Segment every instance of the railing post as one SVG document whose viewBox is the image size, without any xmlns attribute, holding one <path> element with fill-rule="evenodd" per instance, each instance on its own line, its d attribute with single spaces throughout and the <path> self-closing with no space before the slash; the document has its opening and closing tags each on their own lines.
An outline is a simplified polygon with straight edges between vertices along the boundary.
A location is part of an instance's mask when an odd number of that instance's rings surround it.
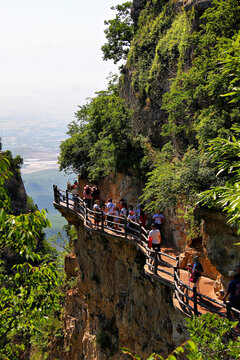
<svg viewBox="0 0 240 360">
<path fill-rule="evenodd" d="M 104 217 L 102 209 L 101 212 L 101 231 L 104 232 Z"/>
<path fill-rule="evenodd" d="M 230 302 L 228 301 L 226 302 L 227 316 L 228 320 L 231 320 L 231 309 Z"/>
<path fill-rule="evenodd" d="M 57 202 L 56 199 L 56 185 L 53 185 L 54 199 L 55 202 Z"/>
<path fill-rule="evenodd" d="M 177 285 L 176 287 L 177 279 L 177 274 L 176 276 L 177 272 L 177 262 L 176 265 L 174 267 L 174 293 L 176 298 Z"/>
<path fill-rule="evenodd" d="M 193 294 L 194 308 L 194 314 L 197 315 L 198 315 L 197 304 L 197 293 L 195 285 L 193 288 Z"/>
<path fill-rule="evenodd" d="M 86 210 L 86 204 L 84 200 L 83 204 L 84 208 L 84 222 L 87 226 L 87 222 L 86 219 L 87 221 Z"/>
<path fill-rule="evenodd" d="M 174 283 L 177 282 L 177 275 L 176 277 L 177 270 L 177 266 L 174 266 Z"/>
<path fill-rule="evenodd" d="M 141 244 L 142 242 L 142 228 L 140 223 L 139 225 L 139 238 Z"/>
<path fill-rule="evenodd" d="M 69 194 L 67 189 L 66 191 L 66 200 L 67 208 L 69 208 Z"/>
<path fill-rule="evenodd" d="M 189 305 L 189 301 L 188 297 L 189 291 L 187 287 L 186 290 L 186 299 L 185 300 L 187 305 Z"/>
<path fill-rule="evenodd" d="M 158 254 L 157 250 L 155 250 L 154 261 L 154 274 L 157 275 L 157 254 Z"/>
<path fill-rule="evenodd" d="M 179 256 L 176 256 L 176 263 L 177 273 L 178 277 L 180 277 L 180 273 L 179 262 Z"/>
<path fill-rule="evenodd" d="M 124 221 L 124 225 L 125 235 L 125 239 L 127 239 L 127 219 L 125 216 Z"/>
</svg>

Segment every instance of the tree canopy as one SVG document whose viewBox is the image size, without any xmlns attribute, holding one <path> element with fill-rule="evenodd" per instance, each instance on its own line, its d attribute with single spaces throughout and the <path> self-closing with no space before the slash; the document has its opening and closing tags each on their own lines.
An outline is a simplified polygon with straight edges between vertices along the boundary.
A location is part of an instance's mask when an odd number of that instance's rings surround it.
<svg viewBox="0 0 240 360">
<path fill-rule="evenodd" d="M 103 55 L 103 59 L 106 60 L 112 59 L 116 65 L 121 59 L 125 59 L 129 51 L 131 41 L 133 37 L 134 31 L 133 21 L 131 18 L 131 8 L 133 2 L 129 1 L 122 4 L 115 6 L 111 7 L 112 10 L 117 10 L 117 13 L 114 19 L 106 21 L 105 19 L 104 24 L 108 26 L 104 31 L 106 35 L 107 42 L 101 48 Z"/>
<path fill-rule="evenodd" d="M 120 97 L 117 86 L 114 81 L 110 80 L 107 90 L 97 92 L 95 97 L 90 99 L 87 104 L 80 106 L 76 114 L 77 121 L 71 122 L 68 126 L 68 132 L 69 138 L 61 143 L 59 160 L 60 170 L 68 170 L 76 172 L 89 179 L 95 181 L 115 171 L 137 176 L 145 174 L 148 167 L 146 148 L 141 138 L 134 138 L 131 134 L 130 130 L 132 113 L 126 104 L 125 100 Z"/>
<path fill-rule="evenodd" d="M 221 318 L 214 314 L 206 313 L 199 317 L 194 316 L 187 320 L 187 326 L 190 336 L 189 340 L 174 350 L 165 360 L 175 360 L 181 359 L 198 360 L 226 360 L 239 359 L 240 351 L 239 342 L 232 337 L 231 334 L 232 329 L 236 327 L 237 322 L 232 322 L 227 319 Z M 140 356 L 131 352 L 128 348 L 121 348 L 122 351 L 134 360 L 141 360 Z M 145 360 L 164 360 L 164 358 L 160 354 L 153 353 Z"/>
<path fill-rule="evenodd" d="M 59 284 L 59 280 L 54 258 L 49 257 L 49 254 L 38 251 L 39 247 L 39 242 L 43 235 L 43 229 L 50 225 L 45 215 L 45 211 L 37 211 L 15 216 L 11 214 L 11 204 L 5 186 L 5 182 L 11 175 L 9 168 L 9 160 L 1 153 L 0 158 L 0 252 L 0 281 L 1 285 L 0 290 L 0 358 L 9 359 L 19 359 L 21 354 L 25 351 L 29 344 L 29 337 L 37 331 L 39 322 L 44 321 L 53 309 L 59 310 L 59 296 L 56 292 L 56 288 Z"/>
</svg>

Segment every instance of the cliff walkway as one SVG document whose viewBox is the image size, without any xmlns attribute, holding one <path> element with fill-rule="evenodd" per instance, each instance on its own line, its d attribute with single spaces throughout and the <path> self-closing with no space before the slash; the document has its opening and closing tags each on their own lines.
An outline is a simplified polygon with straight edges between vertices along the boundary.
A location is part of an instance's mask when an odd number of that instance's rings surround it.
<svg viewBox="0 0 240 360">
<path fill-rule="evenodd" d="M 174 254 L 174 250 L 169 246 L 162 246 L 161 252 L 158 253 L 148 247 L 148 231 L 138 223 L 113 215 L 105 216 L 104 211 L 96 212 L 86 207 L 85 202 L 79 197 L 73 198 L 71 193 L 67 190 L 62 190 L 53 185 L 54 195 L 54 206 L 65 217 L 69 224 L 76 225 L 81 221 L 86 230 L 104 235 L 104 236 L 116 238 L 122 241 L 126 241 L 135 244 L 146 256 L 145 273 L 149 276 L 171 288 L 174 294 L 173 298 L 173 302 L 176 308 L 180 309 L 186 316 L 196 315 L 200 315 L 206 312 L 214 313 L 221 317 L 226 317 L 231 320 L 240 319 L 240 311 L 234 308 L 231 308 L 229 302 L 223 303 L 214 298 L 213 289 L 213 280 L 202 276 L 200 282 L 200 288 L 203 292 L 197 292 L 195 288 L 190 287 L 188 271 L 179 268 L 179 257 Z M 161 255 L 161 261 L 158 260 L 158 255 Z"/>
</svg>

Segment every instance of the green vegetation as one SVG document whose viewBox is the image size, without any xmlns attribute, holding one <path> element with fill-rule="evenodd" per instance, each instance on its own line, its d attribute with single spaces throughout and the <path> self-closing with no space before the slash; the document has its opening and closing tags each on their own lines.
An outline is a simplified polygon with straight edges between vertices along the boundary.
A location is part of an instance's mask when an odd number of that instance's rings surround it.
<svg viewBox="0 0 240 360">
<path fill-rule="evenodd" d="M 128 54 L 126 67 L 130 70 L 132 88 L 141 108 L 157 108 L 166 113 L 167 120 L 162 125 L 162 134 L 165 138 L 165 145 L 160 144 L 159 149 L 153 149 L 146 139 L 142 137 L 134 138 L 131 125 L 134 114 L 120 96 L 115 82 L 111 79 L 107 91 L 101 91 L 76 113 L 77 120 L 69 124 L 68 139 L 62 143 L 59 161 L 61 170 L 70 170 L 80 173 L 91 181 L 95 181 L 115 171 L 145 179 L 146 172 L 151 168 L 142 199 L 148 209 L 172 207 L 180 203 L 187 205 L 192 216 L 198 199 L 198 194 L 213 187 L 222 187 L 231 175 L 225 172 L 225 176 L 217 177 L 216 160 L 208 151 L 208 142 L 215 138 L 226 139 L 233 134 L 232 126 L 239 123 L 240 61 L 240 36 L 239 32 L 240 14 L 238 0 L 213 0 L 213 6 L 206 10 L 200 20 L 200 24 L 197 29 L 194 9 L 190 11 L 173 11 L 174 3 L 164 0 L 147 1 L 139 17 L 137 25 L 133 31 L 129 10 L 132 3 L 125 3 L 116 7 L 118 13 L 115 19 L 106 22 L 108 43 L 104 45 L 106 50 L 105 59 L 113 59 L 117 61 Z M 124 71 L 119 83 L 124 83 L 124 76 Z M 170 80 L 170 89 L 166 86 Z"/>
<path fill-rule="evenodd" d="M 141 12 L 138 24 L 138 30 L 132 42 L 131 48 L 129 53 L 127 65 L 134 67 L 134 73 L 132 77 L 132 86 L 137 94 L 142 97 L 142 101 L 147 99 L 153 101 L 161 94 L 161 90 L 157 85 L 159 76 L 169 71 L 174 74 L 177 68 L 181 69 L 187 52 L 188 45 L 188 40 L 190 29 L 190 22 L 185 12 L 176 14 L 172 11 L 172 7 L 168 2 L 165 6 L 166 1 L 155 1 L 154 4 L 147 3 L 145 9 Z"/>
<path fill-rule="evenodd" d="M 214 169 L 210 168 L 211 161 L 207 154 L 203 154 L 200 158 L 196 149 L 192 148 L 189 148 L 181 159 L 177 158 L 178 157 L 170 158 L 174 148 L 168 144 L 163 147 L 163 148 L 159 156 L 154 169 L 148 174 L 149 176 L 148 181 L 143 193 L 142 200 L 147 203 L 150 198 L 152 200 L 145 207 L 153 211 L 156 208 L 164 209 L 167 207 L 175 207 L 179 202 L 183 201 L 190 204 L 194 204 L 198 199 L 197 194 L 205 189 L 209 189 L 212 183 L 212 180 L 215 175 Z"/>
<path fill-rule="evenodd" d="M 156 53 L 154 69 L 158 69 L 153 73 L 156 80 L 160 74 L 163 63 L 176 75 L 172 78 L 170 90 L 164 94 L 162 108 L 168 114 L 168 120 L 162 127 L 162 135 L 169 139 L 169 143 L 162 148 L 155 160 L 154 168 L 150 174 L 144 191 L 143 200 L 149 203 L 148 208 L 155 208 L 173 206 L 180 202 L 190 205 L 194 207 L 196 203 L 200 192 L 208 190 L 211 186 L 222 187 L 232 176 L 225 171 L 224 176 L 217 178 L 216 161 L 218 156 L 212 157 L 208 150 L 209 141 L 218 137 L 226 140 L 229 136 L 233 135 L 232 127 L 239 122 L 239 78 L 240 59 L 239 54 L 239 25 L 240 21 L 239 2 L 235 0 L 222 1 L 214 0 L 213 6 L 207 9 L 202 17 L 200 31 L 191 33 L 191 24 L 194 14 L 182 13 L 174 16 L 169 29 L 162 33 Z M 152 91 L 160 93 L 159 80 L 152 83 L 154 87 L 145 86 L 145 90 L 150 98 Z M 191 66 L 186 71 L 185 57 L 190 51 L 194 54 Z M 179 23 L 183 24 L 184 31 L 179 27 Z M 149 84 L 150 75 L 144 83 Z M 152 48 L 156 47 L 155 41 Z M 155 18 L 160 19 L 161 15 Z"/>
<path fill-rule="evenodd" d="M 216 162 L 218 171 L 217 176 L 220 178 L 227 178 L 227 180 L 223 186 L 215 186 L 210 189 L 203 192 L 200 195 L 201 202 L 210 207 L 214 206 L 219 207 L 224 211 L 226 211 L 229 215 L 229 223 L 237 226 L 240 232 L 240 151 L 240 139 L 233 136 L 227 139 L 221 138 L 216 138 L 209 142 L 209 147 L 208 151 L 211 156 L 212 161 Z M 239 126 L 232 130 L 236 132 L 236 136 L 239 136 L 240 130 Z"/>
<path fill-rule="evenodd" d="M 0 162 L 0 231 L 1 235 L 0 240 L 0 281 L 1 285 L 0 290 L 0 358 L 5 359 L 19 359 L 21 354 L 29 349 L 29 339 L 37 333 L 39 325 L 46 323 L 49 316 L 56 312 L 61 313 L 60 300 L 62 296 L 58 289 L 61 283 L 56 266 L 56 252 L 47 245 L 43 237 L 43 229 L 50 225 L 45 215 L 45 211 L 37 211 L 17 216 L 11 215 L 11 208 L 10 201 L 5 186 L 5 182 L 11 175 L 9 170 L 10 162 L 6 156 L 1 155 Z"/>
<path fill-rule="evenodd" d="M 219 360 L 223 359 L 225 360 L 238 359 L 240 355 L 240 350 L 239 341 L 232 339 L 231 332 L 233 328 L 237 326 L 237 322 L 231 322 L 228 320 L 223 318 L 219 318 L 215 315 L 207 313 L 199 317 L 194 317 L 191 319 L 187 319 L 188 323 L 188 330 L 190 334 L 190 339 L 171 353 L 165 360 L 172 360 L 183 359 L 183 352 L 184 354 L 184 359 L 195 360 Z M 122 348 L 123 353 L 128 354 L 131 359 L 138 360 L 142 359 L 136 354 L 134 355 L 128 348 Z M 146 360 L 164 360 L 163 356 L 154 353 Z"/>
<path fill-rule="evenodd" d="M 4 152 L 6 156 L 10 163 L 11 169 L 13 169 L 18 172 L 19 172 L 20 169 L 23 164 L 23 160 L 18 154 L 14 159 L 11 152 L 12 151 L 6 150 L 8 151 Z"/>
<path fill-rule="evenodd" d="M 90 180 L 95 181 L 115 171 L 120 172 L 134 176 L 144 176 L 148 168 L 147 147 L 143 140 L 139 137 L 135 138 L 131 135 L 130 130 L 131 112 L 123 99 L 119 97 L 117 86 L 115 83 L 116 79 L 115 76 L 109 83 L 107 90 L 96 93 L 96 97 L 91 99 L 89 103 L 80 107 L 80 110 L 76 113 L 77 121 L 74 121 L 68 125 L 68 132 L 69 138 L 61 143 L 59 160 L 60 170 L 71 170 L 82 175 Z"/>
<path fill-rule="evenodd" d="M 130 43 L 133 37 L 134 31 L 133 22 L 131 18 L 131 8 L 133 2 L 129 1 L 119 5 L 111 7 L 112 10 L 117 10 L 117 13 L 115 19 L 104 21 L 104 24 L 109 26 L 104 30 L 107 39 L 107 43 L 103 45 L 101 49 L 103 52 L 103 59 L 106 60 L 112 59 L 115 64 L 122 59 L 126 59 L 126 57 L 129 51 Z"/>
<path fill-rule="evenodd" d="M 237 104 L 230 104 L 226 98 L 220 95 L 228 92 L 232 87 L 231 80 L 225 68 L 224 59 L 224 52 L 226 45 L 238 33 L 239 27 L 236 17 L 239 12 L 239 3 L 235 0 L 229 0 L 225 2 L 214 0 L 214 7 L 208 9 L 202 18 L 203 23 L 200 31 L 191 35 L 191 43 L 194 47 L 194 58 L 192 66 L 189 71 L 181 72 L 173 79 L 170 92 L 165 95 L 163 99 L 163 109 L 167 111 L 169 121 L 164 127 L 164 133 L 172 137 L 181 138 L 181 145 L 177 149 L 180 155 L 184 152 L 187 146 L 192 144 L 199 147 L 204 150 L 206 142 L 210 139 L 219 135 L 229 135 L 231 125 L 239 121 L 239 114 Z"/>
</svg>

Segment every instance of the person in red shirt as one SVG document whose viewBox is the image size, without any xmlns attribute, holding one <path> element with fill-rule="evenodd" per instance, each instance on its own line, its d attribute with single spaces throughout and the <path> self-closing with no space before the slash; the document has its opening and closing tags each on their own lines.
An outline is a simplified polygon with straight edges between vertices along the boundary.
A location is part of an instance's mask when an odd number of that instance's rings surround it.
<svg viewBox="0 0 240 360">
<path fill-rule="evenodd" d="M 91 194 L 91 187 L 88 185 L 87 184 L 84 188 L 83 194 L 83 198 L 87 208 L 91 208 L 92 197 Z"/>
</svg>

